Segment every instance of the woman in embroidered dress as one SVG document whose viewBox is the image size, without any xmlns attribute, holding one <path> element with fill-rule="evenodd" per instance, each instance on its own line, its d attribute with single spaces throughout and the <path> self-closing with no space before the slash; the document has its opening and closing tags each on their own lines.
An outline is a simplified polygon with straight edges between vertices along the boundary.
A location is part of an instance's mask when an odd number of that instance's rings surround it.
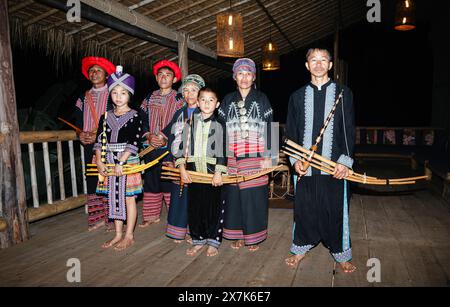
<svg viewBox="0 0 450 307">
<path fill-rule="evenodd" d="M 271 125 L 273 117 L 273 112 L 269 100 L 265 94 L 253 88 L 256 77 L 256 67 L 253 60 L 246 58 L 236 60 L 233 69 L 233 77 L 236 81 L 238 90 L 225 96 L 218 112 L 219 118 L 226 123 L 226 131 L 228 139 L 226 146 L 228 160 L 227 167 L 230 175 L 250 175 L 258 172 L 273 165 L 272 156 L 276 160 L 278 152 L 271 154 Z M 268 214 L 268 176 L 263 176 L 237 185 L 228 185 L 224 188 L 226 205 L 224 231 L 223 237 L 229 240 L 236 240 L 231 245 L 233 249 L 239 249 L 246 244 L 251 252 L 259 249 L 259 244 L 267 238 Z"/>
</svg>

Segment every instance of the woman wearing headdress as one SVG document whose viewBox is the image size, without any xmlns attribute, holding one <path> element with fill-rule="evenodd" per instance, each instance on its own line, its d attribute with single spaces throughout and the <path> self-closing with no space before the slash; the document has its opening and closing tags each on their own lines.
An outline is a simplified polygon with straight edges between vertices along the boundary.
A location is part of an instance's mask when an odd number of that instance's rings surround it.
<svg viewBox="0 0 450 307">
<path fill-rule="evenodd" d="M 164 129 L 163 134 L 169 135 L 169 147 L 172 157 L 181 157 L 184 155 L 183 148 L 181 147 L 183 136 L 186 136 L 189 126 L 189 122 L 193 114 L 197 107 L 199 91 L 205 86 L 205 82 L 203 78 L 196 74 L 191 74 L 184 78 L 181 86 L 179 90 L 183 95 L 183 97 L 187 104 L 175 113 L 170 124 Z M 170 238 L 174 239 L 176 243 L 181 243 L 186 237 L 188 230 L 188 213 L 187 209 L 188 199 L 188 185 L 181 188 L 179 184 L 174 184 L 172 187 L 168 217 L 168 222 L 166 230 L 166 235 Z"/>
<path fill-rule="evenodd" d="M 273 113 L 271 105 L 266 95 L 253 87 L 256 76 L 256 66 L 253 60 L 247 58 L 237 59 L 233 67 L 233 77 L 237 84 L 237 91 L 228 94 L 223 100 L 218 112 L 219 117 L 226 123 L 226 131 L 228 139 L 227 149 L 228 163 L 228 174 L 233 175 L 250 175 L 272 166 L 271 154 L 269 150 L 271 146 L 270 129 L 273 118 Z M 249 246 L 249 251 L 255 251 L 259 248 L 258 244 L 267 239 L 268 211 L 268 176 L 263 176 L 256 179 L 244 182 L 237 185 L 225 185 L 225 213 L 224 238 L 236 241 L 232 243 L 232 248 L 238 249 L 244 245 Z"/>
</svg>

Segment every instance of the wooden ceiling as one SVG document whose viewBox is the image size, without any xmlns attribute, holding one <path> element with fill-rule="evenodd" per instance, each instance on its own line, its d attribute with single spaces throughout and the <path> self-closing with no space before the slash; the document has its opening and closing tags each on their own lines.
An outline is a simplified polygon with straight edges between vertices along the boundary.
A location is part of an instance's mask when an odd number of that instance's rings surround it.
<svg viewBox="0 0 450 307">
<path fill-rule="evenodd" d="M 138 65 L 140 70 L 149 70 L 152 63 L 161 59 L 177 59 L 177 51 L 135 38 L 83 19 L 78 23 L 67 22 L 66 13 L 31 0 L 8 0 L 13 40 L 21 46 L 38 46 L 56 57 L 61 56 L 71 57 L 76 54 L 109 56 L 116 64 L 128 58 L 128 65 Z M 269 36 L 269 32 L 272 24 L 272 39 L 278 44 L 281 54 L 285 54 L 295 49 L 300 48 L 335 32 L 337 20 L 340 20 L 341 27 L 346 27 L 365 18 L 366 10 L 365 1 L 357 0 L 264 0 L 260 1 L 276 22 L 292 44 L 275 28 L 266 13 L 256 0 L 234 0 L 231 7 L 244 16 L 245 56 L 254 59 L 256 63 L 261 63 L 261 48 Z M 118 2 L 177 31 L 186 32 L 192 40 L 213 50 L 216 50 L 216 15 L 230 8 L 230 0 L 123 0 Z M 189 60 L 189 72 L 199 74 L 210 80 L 228 74 L 222 70 Z"/>
</svg>

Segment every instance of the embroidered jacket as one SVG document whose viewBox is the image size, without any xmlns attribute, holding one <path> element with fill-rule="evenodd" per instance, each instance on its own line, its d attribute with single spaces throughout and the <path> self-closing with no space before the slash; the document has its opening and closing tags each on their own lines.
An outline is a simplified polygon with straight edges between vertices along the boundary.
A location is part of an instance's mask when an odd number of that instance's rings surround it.
<svg viewBox="0 0 450 307">
<path fill-rule="evenodd" d="M 219 118 L 226 124 L 226 128 L 228 140 L 227 149 L 227 156 L 236 157 L 239 159 L 251 157 L 271 157 L 271 125 L 273 121 L 273 110 L 267 97 L 264 93 L 252 88 L 245 100 L 245 104 L 242 109 L 238 105 L 242 98 L 239 91 L 233 92 L 225 96 L 218 111 Z M 244 138 L 243 133 L 242 124 L 245 121 L 248 125 L 246 131 L 248 131 L 248 136 Z M 245 115 L 239 113 L 245 108 Z"/>
<path fill-rule="evenodd" d="M 144 133 L 150 133 L 154 134 L 161 133 L 167 138 L 169 137 L 163 134 L 163 130 L 171 121 L 175 112 L 183 107 L 185 103 L 180 93 L 179 95 L 174 89 L 168 95 L 161 95 L 160 90 L 157 90 L 147 96 L 143 101 L 141 105 L 141 115 L 143 119 L 143 125 Z"/>
<path fill-rule="evenodd" d="M 97 125 L 100 118 L 107 110 L 111 110 L 113 109 L 111 101 L 109 101 L 109 94 L 108 89 L 106 84 L 104 87 L 98 89 L 92 88 L 90 90 L 86 91 L 84 95 L 80 96 L 76 102 L 75 113 L 75 125 L 84 131 L 92 131 L 97 128 Z"/>
<path fill-rule="evenodd" d="M 343 101 L 340 102 L 333 117 L 328 126 L 318 147 L 317 153 L 331 160 L 351 168 L 353 164 L 353 153 L 355 141 L 355 130 L 353 104 L 353 95 L 350 89 L 344 86 L 339 85 L 331 80 L 319 88 L 311 83 L 301 88 L 292 94 L 289 102 L 287 119 L 286 124 L 286 134 L 287 138 L 308 149 L 313 145 L 323 126 L 325 120 L 332 108 L 334 103 L 342 89 L 344 90 Z M 326 174 L 315 169 L 309 168 L 307 175 Z"/>
<path fill-rule="evenodd" d="M 177 148 L 172 145 L 172 153 L 176 160 L 175 164 L 177 167 L 181 164 L 186 164 L 187 169 L 199 172 L 212 174 L 218 171 L 222 173 L 226 173 L 226 160 L 224 147 L 225 141 L 225 132 L 224 125 L 213 115 L 204 121 L 198 108 L 192 115 L 194 119 L 190 123 L 189 129 L 183 129 L 183 133 L 182 140 Z"/>
</svg>

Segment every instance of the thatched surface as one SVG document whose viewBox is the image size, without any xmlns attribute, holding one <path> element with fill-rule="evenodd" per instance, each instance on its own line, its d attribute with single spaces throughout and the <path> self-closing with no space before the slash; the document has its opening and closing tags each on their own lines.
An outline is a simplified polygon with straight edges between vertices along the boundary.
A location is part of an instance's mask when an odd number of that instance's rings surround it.
<svg viewBox="0 0 450 307">
<path fill-rule="evenodd" d="M 177 59 L 177 51 L 125 35 L 82 19 L 81 23 L 68 23 L 64 13 L 31 0 L 9 0 L 10 21 L 13 42 L 24 48 L 41 48 L 54 58 L 58 69 L 64 63 L 73 63 L 74 59 L 86 55 L 106 56 L 116 63 L 121 63 L 133 73 L 141 73 L 149 70 L 153 62 L 163 59 Z M 334 32 L 337 19 L 341 16 L 341 24 L 345 27 L 364 18 L 367 11 L 364 0 L 341 0 L 341 12 L 339 13 L 338 0 L 266 0 L 261 1 L 297 49 Z M 216 15 L 229 8 L 229 0 L 155 0 L 135 9 L 137 11 L 175 30 L 188 33 L 191 39 L 213 50 L 216 50 Z M 245 56 L 253 58 L 257 63 L 261 63 L 261 48 L 268 38 L 271 22 L 255 0 L 233 0 L 233 9 L 243 14 L 244 22 Z M 222 71 L 190 60 L 189 70 L 210 79 L 226 74 Z M 281 55 L 290 52 L 292 48 L 279 32 L 272 26 L 272 37 L 279 47 Z M 124 0 L 119 2 L 128 7 L 142 2 L 139 0 Z"/>
</svg>

